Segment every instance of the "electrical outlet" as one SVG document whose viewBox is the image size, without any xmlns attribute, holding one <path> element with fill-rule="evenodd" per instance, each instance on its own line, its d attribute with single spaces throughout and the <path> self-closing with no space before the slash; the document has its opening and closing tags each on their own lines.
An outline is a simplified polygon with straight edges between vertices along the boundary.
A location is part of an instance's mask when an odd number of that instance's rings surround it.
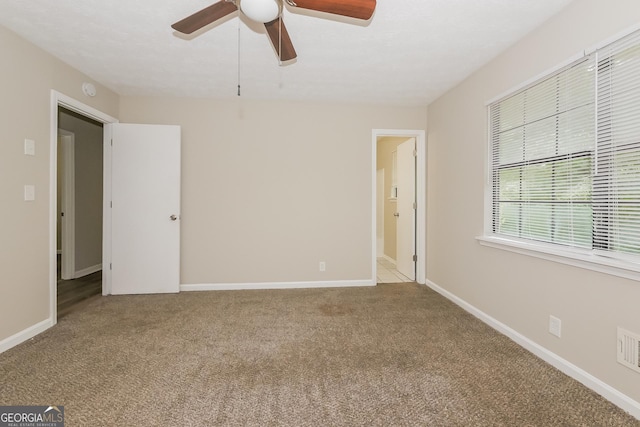
<svg viewBox="0 0 640 427">
<path fill-rule="evenodd" d="M 550 315 L 549 320 L 549 333 L 559 338 L 561 337 L 561 320 L 558 318 L 554 316 Z"/>
<path fill-rule="evenodd" d="M 319 262 L 319 271 L 322 272 L 326 271 L 326 263 L 324 261 L 320 261 L 322 262 Z"/>
</svg>

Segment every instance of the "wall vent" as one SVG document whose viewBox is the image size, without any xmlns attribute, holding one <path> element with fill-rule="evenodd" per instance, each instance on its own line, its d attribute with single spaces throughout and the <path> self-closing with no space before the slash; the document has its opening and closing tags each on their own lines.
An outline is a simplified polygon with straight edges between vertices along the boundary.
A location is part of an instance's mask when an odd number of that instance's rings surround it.
<svg viewBox="0 0 640 427">
<path fill-rule="evenodd" d="M 617 361 L 623 365 L 640 373 L 640 335 L 628 331 L 618 327 L 617 340 Z"/>
</svg>

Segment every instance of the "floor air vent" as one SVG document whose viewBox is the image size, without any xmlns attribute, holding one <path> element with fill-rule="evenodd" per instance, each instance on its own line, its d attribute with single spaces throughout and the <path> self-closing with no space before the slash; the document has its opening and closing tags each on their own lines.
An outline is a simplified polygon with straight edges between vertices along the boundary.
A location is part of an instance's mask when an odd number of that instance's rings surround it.
<svg viewBox="0 0 640 427">
<path fill-rule="evenodd" d="M 640 373 L 640 335 L 630 332 L 618 327 L 618 338 L 617 361 L 622 364 Z"/>
</svg>

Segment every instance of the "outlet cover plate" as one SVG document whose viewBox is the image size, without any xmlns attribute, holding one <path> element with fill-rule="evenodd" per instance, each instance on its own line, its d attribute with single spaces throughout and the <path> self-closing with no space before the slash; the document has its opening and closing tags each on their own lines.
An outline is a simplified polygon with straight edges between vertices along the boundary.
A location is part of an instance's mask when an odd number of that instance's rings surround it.
<svg viewBox="0 0 640 427">
<path fill-rule="evenodd" d="M 558 318 L 554 316 L 550 315 L 549 320 L 549 333 L 559 338 L 561 337 L 561 320 Z"/>
</svg>

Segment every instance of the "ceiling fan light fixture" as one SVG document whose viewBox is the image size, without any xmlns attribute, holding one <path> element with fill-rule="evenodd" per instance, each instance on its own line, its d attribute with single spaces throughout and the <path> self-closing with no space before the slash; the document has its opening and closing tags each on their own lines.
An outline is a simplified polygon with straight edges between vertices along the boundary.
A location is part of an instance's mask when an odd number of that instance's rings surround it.
<svg viewBox="0 0 640 427">
<path fill-rule="evenodd" d="M 240 0 L 240 10 L 250 19 L 257 22 L 266 23 L 273 21 L 280 15 L 281 3 L 277 0 Z"/>
<path fill-rule="evenodd" d="M 286 61 L 294 60 L 297 56 L 295 49 L 284 23 L 282 15 L 284 1 L 289 7 L 315 11 L 358 19 L 367 20 L 371 19 L 375 10 L 377 0 L 217 0 L 215 3 L 171 25 L 173 29 L 183 34 L 192 34 L 210 24 L 218 22 L 234 13 L 241 12 L 240 18 L 246 18 L 264 25 L 271 44 L 281 65 Z"/>
</svg>

